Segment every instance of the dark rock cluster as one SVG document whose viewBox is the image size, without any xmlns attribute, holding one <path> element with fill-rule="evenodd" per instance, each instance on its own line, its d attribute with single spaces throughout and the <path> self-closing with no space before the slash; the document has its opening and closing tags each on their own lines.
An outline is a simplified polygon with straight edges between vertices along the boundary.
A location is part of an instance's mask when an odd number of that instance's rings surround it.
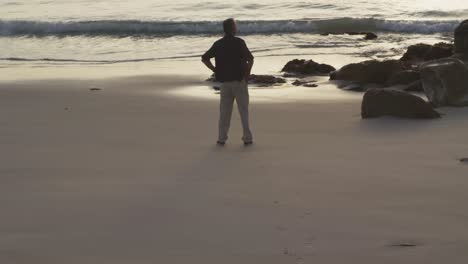
<svg viewBox="0 0 468 264">
<path fill-rule="evenodd" d="M 321 64 L 316 62 L 312 60 L 295 59 L 291 61 L 290 61 L 283 67 L 282 72 L 292 73 L 306 75 L 325 75 L 330 73 L 336 70 L 333 66 L 326 64 Z"/>
<path fill-rule="evenodd" d="M 417 63 L 444 58 L 451 57 L 454 53 L 454 46 L 453 44 L 441 42 L 434 45 L 424 44 L 420 43 L 420 44 L 413 45 L 409 47 L 406 52 L 400 60 L 413 63 Z"/>
</svg>

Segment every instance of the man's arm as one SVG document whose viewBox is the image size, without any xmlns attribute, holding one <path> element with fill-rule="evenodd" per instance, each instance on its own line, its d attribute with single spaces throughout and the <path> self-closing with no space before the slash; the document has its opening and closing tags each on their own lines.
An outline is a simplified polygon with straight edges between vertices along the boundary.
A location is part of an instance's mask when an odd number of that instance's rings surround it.
<svg viewBox="0 0 468 264">
<path fill-rule="evenodd" d="M 208 68 L 212 71 L 215 72 L 215 66 L 214 66 L 209 58 L 208 59 L 204 58 L 202 58 L 202 61 L 206 66 Z"/>
<path fill-rule="evenodd" d="M 215 72 L 215 66 L 212 64 L 211 59 L 212 58 L 216 56 L 216 46 L 214 43 L 213 45 L 206 53 L 202 55 L 202 61 L 206 66 L 208 68 L 212 71 Z"/>
<path fill-rule="evenodd" d="M 247 82 L 249 78 L 250 77 L 252 68 L 254 63 L 254 61 L 253 56 L 252 58 L 248 58 L 246 63 L 246 67 L 244 75 L 244 78 Z"/>
<path fill-rule="evenodd" d="M 243 74 L 245 80 L 248 81 L 248 80 L 250 76 L 251 72 L 254 62 L 254 58 L 252 54 L 243 40 L 242 42 L 242 56 L 245 58 L 246 62 L 245 68 L 244 75 Z"/>
</svg>

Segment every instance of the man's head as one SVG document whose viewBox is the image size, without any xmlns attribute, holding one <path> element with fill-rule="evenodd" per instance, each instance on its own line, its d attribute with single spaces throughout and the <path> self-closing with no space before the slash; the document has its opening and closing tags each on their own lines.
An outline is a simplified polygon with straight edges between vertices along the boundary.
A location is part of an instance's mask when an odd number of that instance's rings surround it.
<svg viewBox="0 0 468 264">
<path fill-rule="evenodd" d="M 237 31 L 237 26 L 236 21 L 232 18 L 228 18 L 230 19 L 226 19 L 223 23 L 223 28 L 226 35 L 232 35 L 232 36 L 236 35 Z"/>
</svg>

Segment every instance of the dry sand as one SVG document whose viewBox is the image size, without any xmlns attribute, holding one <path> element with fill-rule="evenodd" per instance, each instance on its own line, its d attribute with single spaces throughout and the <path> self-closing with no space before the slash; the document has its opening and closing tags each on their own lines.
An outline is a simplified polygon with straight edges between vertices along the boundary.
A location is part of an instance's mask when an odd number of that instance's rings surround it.
<svg viewBox="0 0 468 264">
<path fill-rule="evenodd" d="M 457 160 L 467 155 L 468 109 L 443 108 L 445 115 L 441 120 L 421 121 L 386 118 L 374 120 L 360 120 L 360 94 L 317 100 L 263 100 L 261 95 L 253 95 L 251 109 L 255 146 L 246 148 L 241 145 L 240 122 L 235 112 L 229 143 L 224 148 L 216 147 L 217 100 L 170 94 L 176 89 L 190 85 L 202 86 L 202 76 L 156 75 L 152 77 L 131 77 L 106 79 L 13 81 L 0 83 L 0 263 L 11 264 L 72 264 L 215 263 L 219 264 L 298 263 L 439 263 L 468 264 L 468 166 Z M 90 91 L 93 86 L 103 90 Z"/>
</svg>

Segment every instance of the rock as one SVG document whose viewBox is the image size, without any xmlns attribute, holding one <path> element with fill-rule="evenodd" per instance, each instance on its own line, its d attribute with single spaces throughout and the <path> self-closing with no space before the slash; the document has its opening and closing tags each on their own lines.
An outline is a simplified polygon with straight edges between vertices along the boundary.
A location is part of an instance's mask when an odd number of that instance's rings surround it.
<svg viewBox="0 0 468 264">
<path fill-rule="evenodd" d="M 318 72 L 322 74 L 328 74 L 336 70 L 337 69 L 332 66 L 327 64 L 318 64 L 317 67 Z"/>
<path fill-rule="evenodd" d="M 298 75 L 293 73 L 284 73 L 282 76 L 286 78 L 291 78 L 298 77 Z"/>
<path fill-rule="evenodd" d="M 408 61 L 423 60 L 426 54 L 428 53 L 432 46 L 428 44 L 424 44 L 420 43 L 418 44 L 409 46 L 407 50 L 400 60 L 403 61 Z"/>
<path fill-rule="evenodd" d="M 433 60 L 445 58 L 449 57 L 453 55 L 454 47 L 454 45 L 449 43 L 440 42 L 432 46 L 428 53 L 424 56 L 424 61 L 428 61 Z"/>
<path fill-rule="evenodd" d="M 419 71 L 411 70 L 407 70 L 403 71 L 397 72 L 390 76 L 386 82 L 386 86 L 390 86 L 399 85 L 409 84 L 420 80 L 420 75 Z"/>
<path fill-rule="evenodd" d="M 455 30 L 454 35 L 454 52 L 460 54 L 468 54 L 468 20 L 464 20 Z"/>
<path fill-rule="evenodd" d="M 427 62 L 421 65 L 421 75 L 424 91 L 432 104 L 436 106 L 468 106 L 468 68 L 461 60 L 454 58 L 446 58 L 443 59 Z"/>
<path fill-rule="evenodd" d="M 271 75 L 259 75 L 251 74 L 249 78 L 249 84 L 253 84 L 270 85 L 281 84 L 286 83 L 286 79 L 280 77 L 276 77 Z M 211 82 L 215 82 L 217 81 L 214 74 L 209 78 L 205 81 Z M 215 87 L 214 86 L 215 90 L 219 90 L 219 87 Z"/>
<path fill-rule="evenodd" d="M 296 80 L 292 83 L 294 86 L 298 86 L 313 87 L 318 87 L 318 85 L 314 83 L 318 82 L 314 80 L 302 80 L 298 79 Z"/>
<path fill-rule="evenodd" d="M 265 84 L 269 85 L 280 84 L 286 83 L 286 80 L 283 78 L 273 76 L 269 75 L 256 75 L 252 74 L 249 78 L 249 83 L 258 84 Z"/>
<path fill-rule="evenodd" d="M 468 158 L 463 158 L 459 159 L 459 161 L 464 163 L 468 163 Z"/>
<path fill-rule="evenodd" d="M 364 40 L 373 40 L 378 38 L 379 37 L 375 34 L 370 32 L 366 33 L 365 32 Z"/>
<path fill-rule="evenodd" d="M 347 91 L 360 92 L 364 92 L 368 89 L 366 87 L 360 84 L 352 83 L 344 86 L 340 86 L 341 89 Z"/>
<path fill-rule="evenodd" d="M 449 57 L 453 55 L 453 44 L 440 42 L 434 45 L 424 44 L 420 43 L 415 45 L 409 46 L 406 52 L 400 60 L 414 63 L 418 63 L 426 61 L 444 58 Z"/>
<path fill-rule="evenodd" d="M 325 64 L 320 64 L 312 60 L 303 60 L 295 59 L 291 61 L 290 61 L 283 67 L 282 72 L 293 73 L 308 75 L 313 75 L 328 74 L 331 72 L 336 70 L 333 66 Z"/>
<path fill-rule="evenodd" d="M 364 40 L 370 40 L 377 39 L 378 37 L 375 33 L 369 32 L 326 32 L 319 34 L 323 36 L 334 35 L 345 35 L 343 34 L 352 35 L 364 35 Z"/>
<path fill-rule="evenodd" d="M 409 84 L 405 89 L 404 87 L 404 91 L 409 92 L 424 92 L 423 86 L 421 80 L 419 80 Z"/>
<path fill-rule="evenodd" d="M 365 93 L 362 104 L 361 113 L 362 118 L 374 118 L 384 116 L 393 116 L 407 118 L 439 118 L 440 114 L 434 110 L 431 105 L 419 97 L 411 94 L 399 91 L 382 89 L 370 89 Z"/>
<path fill-rule="evenodd" d="M 89 89 L 91 90 L 89 91 L 99 91 L 103 89 L 100 88 L 93 87 Z"/>
<path fill-rule="evenodd" d="M 396 73 L 403 71 L 407 69 L 407 67 L 404 62 L 396 60 L 376 61 L 378 60 L 369 60 L 364 62 L 349 64 L 344 66 L 339 70 L 331 73 L 330 80 L 343 80 L 356 82 L 361 83 L 369 83 L 384 84 L 388 81 L 390 77 Z"/>
</svg>

